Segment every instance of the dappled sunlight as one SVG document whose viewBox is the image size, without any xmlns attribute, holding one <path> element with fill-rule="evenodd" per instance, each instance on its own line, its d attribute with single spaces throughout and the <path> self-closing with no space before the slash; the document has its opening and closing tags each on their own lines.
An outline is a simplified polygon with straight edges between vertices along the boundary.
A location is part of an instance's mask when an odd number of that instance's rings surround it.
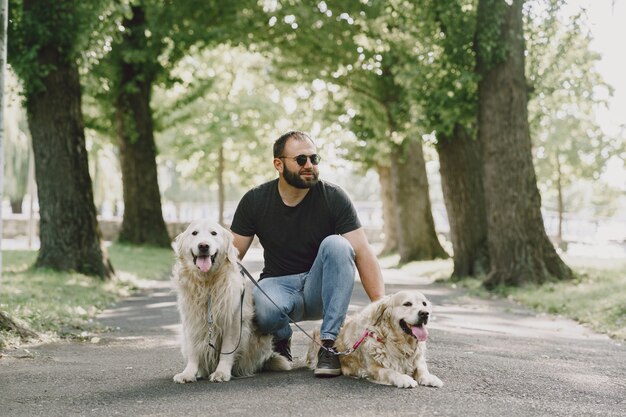
<svg viewBox="0 0 626 417">
<path fill-rule="evenodd" d="M 476 335 L 494 333 L 524 338 L 535 338 L 558 337 L 572 339 L 582 339 L 609 340 L 608 336 L 597 334 L 571 320 L 542 314 L 536 315 L 520 308 L 511 303 L 508 309 L 504 301 L 496 301 L 472 299 L 472 303 L 435 305 L 431 328 L 469 335 Z"/>
<path fill-rule="evenodd" d="M 453 262 L 451 259 L 443 260 L 421 261 L 412 262 L 401 266 L 396 265 L 400 257 L 392 256 L 383 258 L 380 262 L 384 280 L 386 284 L 397 284 L 399 285 L 413 283 L 417 285 L 427 285 L 432 283 L 439 279 L 446 279 L 452 274 L 453 268 Z"/>
<path fill-rule="evenodd" d="M 157 309 L 171 307 L 176 307 L 176 302 L 174 301 L 170 301 L 172 302 L 166 302 L 154 303 L 146 305 L 146 308 L 149 309 Z"/>
<path fill-rule="evenodd" d="M 166 330 L 170 332 L 174 332 L 179 333 L 182 331 L 182 325 L 179 323 L 172 325 L 166 325 L 160 326 L 161 329 Z"/>
</svg>

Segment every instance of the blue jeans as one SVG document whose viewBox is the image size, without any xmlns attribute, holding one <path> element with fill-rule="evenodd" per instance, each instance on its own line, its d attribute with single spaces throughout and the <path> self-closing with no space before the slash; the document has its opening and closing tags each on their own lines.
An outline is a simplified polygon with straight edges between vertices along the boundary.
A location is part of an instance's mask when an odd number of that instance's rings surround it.
<svg viewBox="0 0 626 417">
<path fill-rule="evenodd" d="M 279 339 L 287 339 L 293 335 L 289 320 L 282 312 L 288 314 L 295 322 L 322 319 L 320 336 L 322 340 L 326 339 L 335 340 L 346 315 L 354 285 L 355 273 L 354 250 L 346 239 L 338 235 L 332 235 L 323 240 L 310 271 L 293 275 L 265 278 L 259 282 L 260 288 L 279 306 L 280 310 L 257 288 L 253 289 L 257 324 L 260 332 L 272 334 Z"/>
</svg>

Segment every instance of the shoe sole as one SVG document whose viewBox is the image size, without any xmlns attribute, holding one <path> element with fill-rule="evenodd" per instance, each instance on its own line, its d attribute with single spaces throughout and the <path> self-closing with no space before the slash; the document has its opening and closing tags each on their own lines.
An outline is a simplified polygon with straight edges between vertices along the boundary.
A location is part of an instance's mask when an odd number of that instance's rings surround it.
<svg viewBox="0 0 626 417">
<path fill-rule="evenodd" d="M 325 378 L 332 377 L 340 376 L 341 374 L 341 369 L 315 369 L 313 374 L 317 377 Z"/>
</svg>

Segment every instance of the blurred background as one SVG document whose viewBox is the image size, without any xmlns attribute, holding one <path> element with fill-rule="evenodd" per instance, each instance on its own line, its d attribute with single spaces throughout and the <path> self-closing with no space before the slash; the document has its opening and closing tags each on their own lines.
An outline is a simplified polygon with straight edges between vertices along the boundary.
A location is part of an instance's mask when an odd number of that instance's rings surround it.
<svg viewBox="0 0 626 417">
<path fill-rule="evenodd" d="M 438 144 L 456 122 L 475 132 L 475 107 L 468 98 L 476 95 L 472 41 L 478 4 L 471 1 L 392 1 L 377 5 L 367 1 L 311 2 L 265 0 L 221 2 L 201 1 L 95 1 L 92 6 L 65 10 L 78 22 L 74 36 L 81 91 L 85 143 L 96 211 L 104 240 L 118 240 L 125 213 L 124 183 L 137 173 L 124 165 L 125 152 L 143 136 L 152 136 L 162 217 L 172 235 L 190 220 L 207 216 L 228 225 L 240 198 L 251 187 L 277 176 L 272 164 L 272 141 L 288 130 L 305 130 L 316 140 L 322 158 L 319 177 L 342 186 L 353 199 L 372 243 L 382 250 L 390 232 L 385 230 L 385 183 L 395 146 L 406 146 L 406 138 L 419 139 L 434 225 L 440 244 L 451 254 L 450 227 L 442 186 Z M 528 118 L 537 186 L 541 195 L 541 212 L 547 234 L 561 252 L 611 258 L 626 257 L 626 115 L 626 56 L 622 50 L 626 32 L 626 5 L 624 1 L 526 1 L 524 7 L 525 71 L 529 86 Z M 10 1 L 9 64 L 5 78 L 4 194 L 2 202 L 3 248 L 39 248 L 39 205 L 33 144 L 25 100 L 37 76 L 28 72 L 26 20 L 19 1 Z M 144 104 L 149 114 L 126 121 L 123 115 Z M 131 189 L 148 190 L 139 178 Z M 141 124 L 147 120 L 151 131 L 146 133 Z"/>
</svg>

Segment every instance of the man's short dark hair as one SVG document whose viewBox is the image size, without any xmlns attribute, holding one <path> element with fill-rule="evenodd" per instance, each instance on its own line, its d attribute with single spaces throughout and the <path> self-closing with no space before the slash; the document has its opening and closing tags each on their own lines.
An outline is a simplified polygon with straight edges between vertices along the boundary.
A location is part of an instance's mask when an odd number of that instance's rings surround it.
<svg viewBox="0 0 626 417">
<path fill-rule="evenodd" d="M 275 159 L 283 155 L 285 145 L 288 139 L 293 138 L 297 140 L 308 140 L 312 143 L 315 144 L 311 137 L 305 133 L 300 131 L 289 131 L 281 136 L 274 142 L 273 149 L 273 155 Z"/>
</svg>

